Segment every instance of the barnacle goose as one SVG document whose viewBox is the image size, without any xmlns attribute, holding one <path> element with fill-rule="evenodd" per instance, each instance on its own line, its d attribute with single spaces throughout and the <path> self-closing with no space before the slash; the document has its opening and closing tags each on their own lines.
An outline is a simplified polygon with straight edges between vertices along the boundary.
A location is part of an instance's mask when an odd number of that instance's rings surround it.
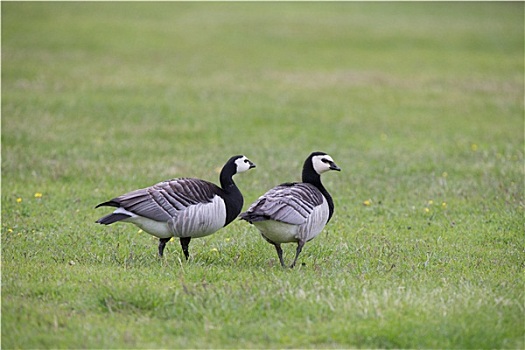
<svg viewBox="0 0 525 350">
<path fill-rule="evenodd" d="M 166 243 L 173 237 L 179 238 L 185 257 L 189 258 L 188 246 L 191 238 L 203 237 L 213 233 L 232 222 L 239 214 L 243 205 L 243 197 L 240 191 L 232 179 L 233 175 L 247 171 L 256 165 L 243 155 L 238 155 L 230 158 L 220 172 L 220 181 L 221 187 L 204 180 L 193 178 L 179 178 L 161 182 L 149 187 L 133 191 L 99 204 L 96 208 L 103 206 L 117 207 L 112 213 L 99 219 L 97 223 L 108 225 L 118 221 L 133 223 L 144 231 L 159 238 L 158 254 L 162 257 Z"/>
<path fill-rule="evenodd" d="M 240 218 L 253 224 L 267 241 L 275 246 L 281 265 L 285 266 L 282 255 L 281 243 L 297 242 L 296 256 L 290 267 L 293 268 L 305 243 L 316 237 L 332 217 L 334 210 L 334 206 L 332 198 L 321 182 L 320 174 L 330 170 L 341 170 L 328 154 L 321 152 L 312 152 L 305 161 L 303 166 L 301 183 L 284 183 L 269 190 L 250 206 L 248 210 L 240 214 Z"/>
</svg>

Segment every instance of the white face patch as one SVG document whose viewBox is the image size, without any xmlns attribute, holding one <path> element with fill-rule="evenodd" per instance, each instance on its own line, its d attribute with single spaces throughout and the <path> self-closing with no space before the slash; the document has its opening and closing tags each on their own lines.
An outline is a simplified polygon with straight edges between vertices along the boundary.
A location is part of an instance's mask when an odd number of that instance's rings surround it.
<svg viewBox="0 0 525 350">
<path fill-rule="evenodd" d="M 312 164 L 315 171 L 319 174 L 321 174 L 327 171 L 331 170 L 331 166 L 334 162 L 331 156 L 324 154 L 326 155 L 319 155 L 312 157 Z"/>
<path fill-rule="evenodd" d="M 236 168 L 236 173 L 241 173 L 246 171 L 253 167 L 255 165 L 244 156 L 243 156 L 235 160 Z"/>
</svg>

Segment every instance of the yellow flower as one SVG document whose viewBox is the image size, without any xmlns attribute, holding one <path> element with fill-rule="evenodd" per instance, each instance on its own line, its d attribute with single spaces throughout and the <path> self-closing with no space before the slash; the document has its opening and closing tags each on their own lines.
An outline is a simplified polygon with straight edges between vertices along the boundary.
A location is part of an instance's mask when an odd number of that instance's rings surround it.
<svg viewBox="0 0 525 350">
<path fill-rule="evenodd" d="M 442 202 L 441 206 L 443 207 L 441 208 L 446 208 L 447 207 L 447 203 L 446 202 Z"/>
<path fill-rule="evenodd" d="M 42 193 L 38 192 L 37 191 L 34 195 L 35 198 L 41 198 L 42 197 Z"/>
<path fill-rule="evenodd" d="M 218 249 L 217 248 L 213 248 L 209 251 L 212 252 L 218 252 Z"/>
<path fill-rule="evenodd" d="M 364 203 L 361 203 L 365 206 L 371 206 L 372 202 L 370 199 L 368 199 L 362 202 Z"/>
<path fill-rule="evenodd" d="M 447 172 L 443 172 L 442 175 L 443 179 L 444 178 L 448 177 L 448 173 Z"/>
<path fill-rule="evenodd" d="M 18 203 L 21 203 L 22 201 L 22 197 L 21 199 L 20 197 L 16 199 L 17 204 Z"/>
<path fill-rule="evenodd" d="M 7 229 L 8 233 L 12 233 L 13 231 L 13 229 L 9 228 L 8 227 L 8 231 Z"/>
<path fill-rule="evenodd" d="M 425 213 L 429 213 L 430 211 L 431 210 L 427 207 L 424 208 Z"/>
<path fill-rule="evenodd" d="M 429 206 L 432 205 L 433 205 L 433 200 L 428 200 L 428 202 L 427 202 Z"/>
<path fill-rule="evenodd" d="M 478 145 L 474 143 L 472 144 L 471 145 L 471 149 L 474 153 L 475 152 L 478 150 Z"/>
</svg>

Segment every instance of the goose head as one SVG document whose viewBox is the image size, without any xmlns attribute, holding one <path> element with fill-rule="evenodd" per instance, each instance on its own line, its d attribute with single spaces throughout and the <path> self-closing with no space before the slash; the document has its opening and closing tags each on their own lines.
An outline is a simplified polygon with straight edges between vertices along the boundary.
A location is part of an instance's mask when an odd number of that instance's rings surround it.
<svg viewBox="0 0 525 350">
<path fill-rule="evenodd" d="M 239 155 L 231 158 L 231 160 L 235 165 L 235 174 L 241 173 L 256 167 L 256 165 L 243 155 Z"/>
<path fill-rule="evenodd" d="M 320 152 L 313 152 L 310 157 L 313 169 L 319 175 L 330 170 L 341 171 L 341 170 L 334 161 L 332 157 L 326 153 Z"/>
</svg>

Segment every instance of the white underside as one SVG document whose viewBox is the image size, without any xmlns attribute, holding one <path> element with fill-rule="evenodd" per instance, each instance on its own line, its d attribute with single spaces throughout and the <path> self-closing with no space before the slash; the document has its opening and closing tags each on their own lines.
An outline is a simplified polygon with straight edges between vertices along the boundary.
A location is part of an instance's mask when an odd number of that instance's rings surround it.
<svg viewBox="0 0 525 350">
<path fill-rule="evenodd" d="M 137 215 L 122 208 L 115 209 L 114 213 L 123 213 L 131 217 L 121 221 L 123 222 L 129 222 L 134 224 L 146 232 L 159 238 L 180 237 L 190 237 L 194 238 L 203 237 L 212 234 L 224 226 L 226 219 L 226 208 L 223 200 L 217 195 L 212 202 L 194 205 L 188 207 L 184 210 L 178 211 L 176 215 L 171 220 L 164 222 L 154 220 Z"/>
<path fill-rule="evenodd" d="M 322 204 L 314 209 L 310 215 L 303 224 L 299 225 L 287 224 L 287 223 L 271 220 L 258 221 L 253 223 L 265 238 L 275 243 L 282 243 L 297 242 L 300 240 L 309 241 L 319 234 L 325 226 L 328 219 L 329 211 L 327 202 L 324 199 Z"/>
<path fill-rule="evenodd" d="M 159 238 L 167 238 L 175 236 L 170 230 L 167 222 L 161 222 L 149 219 L 144 217 L 138 216 L 129 212 L 126 214 L 132 214 L 132 217 L 121 221 L 125 222 L 129 222 L 134 224 L 140 228 L 144 231 L 150 234 Z"/>
<path fill-rule="evenodd" d="M 264 221 L 259 221 L 253 223 L 261 233 L 265 237 L 269 240 L 276 243 L 298 242 L 298 236 L 299 226 L 272 220 L 266 220 Z"/>
</svg>

